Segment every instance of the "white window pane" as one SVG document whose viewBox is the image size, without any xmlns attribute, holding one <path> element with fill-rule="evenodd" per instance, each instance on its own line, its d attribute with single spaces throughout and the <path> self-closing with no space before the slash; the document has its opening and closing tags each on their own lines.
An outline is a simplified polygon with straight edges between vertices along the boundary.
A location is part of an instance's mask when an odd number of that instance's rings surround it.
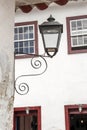
<svg viewBox="0 0 87 130">
<path fill-rule="evenodd" d="M 23 32 L 23 28 L 21 27 L 19 27 L 19 33 L 22 33 Z"/>
<path fill-rule="evenodd" d="M 34 53 L 34 47 L 30 47 L 30 53 Z"/>
<path fill-rule="evenodd" d="M 87 36 L 84 36 L 84 44 L 87 45 Z"/>
<path fill-rule="evenodd" d="M 21 42 L 23 41 L 19 42 L 19 47 L 23 47 L 23 42 Z"/>
<path fill-rule="evenodd" d="M 77 23 L 77 30 L 81 30 L 82 28 L 82 24 L 81 20 L 78 20 Z"/>
<path fill-rule="evenodd" d="M 16 33 L 14 36 L 14 40 L 18 40 L 18 35 Z"/>
<path fill-rule="evenodd" d="M 25 41 L 24 43 L 24 47 L 27 47 L 28 49 L 28 41 Z"/>
<path fill-rule="evenodd" d="M 30 33 L 29 36 L 30 39 L 33 39 L 34 37 L 33 33 Z"/>
<path fill-rule="evenodd" d="M 17 32 L 18 34 L 18 29 L 16 27 L 14 30 L 15 35 Z"/>
<path fill-rule="evenodd" d="M 29 32 L 32 33 L 33 33 L 33 28 L 34 30 L 33 26 L 29 26 Z"/>
<path fill-rule="evenodd" d="M 72 21 L 71 24 L 71 28 L 72 32 L 74 30 L 76 30 L 76 21 Z"/>
<path fill-rule="evenodd" d="M 24 35 L 24 39 L 28 39 L 28 33 L 25 33 Z"/>
<path fill-rule="evenodd" d="M 15 42 L 14 47 L 17 48 L 18 48 L 18 42 Z"/>
<path fill-rule="evenodd" d="M 77 46 L 77 37 L 72 37 L 72 47 Z"/>
<path fill-rule="evenodd" d="M 83 20 L 83 29 L 87 29 L 87 19 L 85 20 Z"/>
<path fill-rule="evenodd" d="M 78 39 L 78 45 L 82 45 L 83 44 L 83 40 L 82 36 L 79 36 Z"/>
<path fill-rule="evenodd" d="M 19 34 L 19 40 L 23 40 L 23 34 Z"/>
<path fill-rule="evenodd" d="M 24 27 L 24 33 L 28 33 L 28 27 Z"/>
</svg>

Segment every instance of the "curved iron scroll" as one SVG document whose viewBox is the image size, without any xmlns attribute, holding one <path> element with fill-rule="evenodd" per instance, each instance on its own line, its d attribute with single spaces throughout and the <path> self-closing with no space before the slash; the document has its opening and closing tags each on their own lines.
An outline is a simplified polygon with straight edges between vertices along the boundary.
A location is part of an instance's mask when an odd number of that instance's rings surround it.
<svg viewBox="0 0 87 130">
<path fill-rule="evenodd" d="M 27 83 L 23 83 L 22 81 L 22 83 L 18 83 L 18 79 L 26 76 L 35 76 L 42 75 L 47 69 L 47 63 L 44 57 L 40 55 L 32 55 L 32 56 L 31 60 L 29 57 L 30 61 L 30 63 L 33 69 L 35 70 L 36 69 L 40 69 L 43 65 L 43 61 L 45 65 L 45 67 L 44 65 L 43 71 L 39 72 L 41 73 L 36 73 L 25 75 L 21 75 L 16 78 L 15 83 L 15 89 L 18 94 L 23 95 L 27 94 L 29 91 L 29 85 Z"/>
</svg>

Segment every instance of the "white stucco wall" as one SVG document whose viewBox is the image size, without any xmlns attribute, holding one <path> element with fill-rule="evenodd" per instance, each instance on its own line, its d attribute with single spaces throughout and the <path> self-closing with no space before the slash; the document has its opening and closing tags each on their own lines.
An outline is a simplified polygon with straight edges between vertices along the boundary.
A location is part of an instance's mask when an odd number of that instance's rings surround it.
<svg viewBox="0 0 87 130">
<path fill-rule="evenodd" d="M 13 111 L 14 95 L 14 43 L 14 17 L 15 11 L 14 13 L 15 7 L 15 1 L 13 0 L 12 1 L 8 0 L 1 0 L 0 3 L 0 130 L 12 130 L 13 126 Z"/>
<path fill-rule="evenodd" d="M 56 20 L 63 24 L 63 33 L 61 41 L 59 48 L 59 52 L 58 53 L 53 59 L 47 58 L 48 65 L 48 69 L 47 70 L 43 75 L 34 77 L 28 77 L 21 80 L 26 82 L 30 84 L 29 85 L 30 90 L 28 95 L 22 96 L 21 96 L 16 93 L 15 96 L 15 100 L 14 107 L 31 106 L 41 106 L 41 108 L 42 130 L 50 130 L 52 129 L 65 130 L 65 120 L 64 105 L 71 104 L 86 104 L 87 102 L 87 93 L 86 95 L 87 89 L 87 53 L 75 54 L 71 54 L 70 56 L 67 52 L 67 40 L 66 21 L 66 17 L 73 16 L 83 15 L 87 15 L 87 2 L 71 2 L 64 6 L 59 6 L 55 4 L 51 4 L 49 8 L 43 11 L 41 11 L 35 8 L 30 13 L 26 14 L 22 13 L 19 9 L 15 15 L 15 22 L 31 21 L 36 20 L 38 21 L 38 24 L 40 24 L 47 19 L 50 15 L 51 13 Z M 24 66 L 26 62 L 25 60 L 21 61 L 22 60 L 16 60 L 15 62 L 15 66 L 16 76 L 20 75 L 25 73 L 26 69 Z M 41 54 L 42 54 L 43 49 L 42 48 L 42 40 L 40 34 L 39 36 L 40 55 Z M 30 68 L 29 73 L 32 72 Z"/>
</svg>

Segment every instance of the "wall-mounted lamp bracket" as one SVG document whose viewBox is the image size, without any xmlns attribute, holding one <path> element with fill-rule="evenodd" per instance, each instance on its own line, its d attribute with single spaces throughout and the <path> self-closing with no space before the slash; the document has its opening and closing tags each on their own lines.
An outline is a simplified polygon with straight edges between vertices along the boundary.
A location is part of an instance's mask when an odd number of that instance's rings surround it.
<svg viewBox="0 0 87 130">
<path fill-rule="evenodd" d="M 42 55 L 38 55 L 30 54 L 29 55 L 33 57 L 31 58 L 29 58 L 31 67 L 32 67 L 33 71 L 37 70 L 35 69 L 40 70 L 40 68 L 44 68 L 42 69 L 41 70 L 39 73 L 35 73 L 26 75 L 21 75 L 16 78 L 15 83 L 15 88 L 16 92 L 20 95 L 24 95 L 28 93 L 29 91 L 29 85 L 27 83 L 21 82 L 20 84 L 19 79 L 21 78 L 31 76 L 38 76 L 43 74 L 47 69 L 48 65 L 47 66 L 47 61 L 46 61 L 44 56 Z"/>
<path fill-rule="evenodd" d="M 51 14 L 49 18 L 48 18 L 46 22 L 44 22 L 40 25 L 39 26 L 40 32 L 42 36 L 43 44 L 45 52 L 47 55 L 47 56 L 53 58 L 51 57 L 55 56 L 58 51 L 59 46 L 61 37 L 61 35 L 63 32 L 63 25 L 56 21 L 55 22 L 55 18 L 51 17 L 53 16 Z M 21 75 L 16 78 L 15 83 L 15 88 L 17 93 L 21 95 L 24 95 L 28 93 L 29 91 L 29 87 L 27 83 L 20 83 L 18 82 L 19 78 L 25 77 L 28 76 L 37 76 L 43 74 L 47 69 L 47 63 L 44 57 L 46 56 L 41 55 L 28 54 L 26 55 L 31 55 L 32 57 L 31 61 L 31 65 L 34 70 L 36 69 L 40 69 L 41 68 L 43 64 L 42 65 L 43 61 L 45 65 L 43 71 L 42 71 L 39 73 L 30 74 L 26 75 Z M 26 54 L 22 52 L 23 53 L 17 53 L 20 54 Z M 40 60 L 41 58 L 43 60 Z M 40 59 L 38 59 L 39 57 Z"/>
</svg>

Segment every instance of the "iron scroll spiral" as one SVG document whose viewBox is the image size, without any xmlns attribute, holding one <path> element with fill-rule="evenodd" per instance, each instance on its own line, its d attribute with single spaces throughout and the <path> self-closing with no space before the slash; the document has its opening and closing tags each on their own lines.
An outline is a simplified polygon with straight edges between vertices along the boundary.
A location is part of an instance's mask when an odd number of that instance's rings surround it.
<svg viewBox="0 0 87 130">
<path fill-rule="evenodd" d="M 43 62 L 44 62 L 44 66 L 43 71 L 39 72 L 40 73 L 36 73 L 25 75 L 21 75 L 16 78 L 15 83 L 15 88 L 16 92 L 20 95 L 24 95 L 28 93 L 29 91 L 29 85 L 27 83 L 21 82 L 23 83 L 18 83 L 19 78 L 30 76 L 38 76 L 43 74 L 47 69 L 47 63 L 44 57 L 40 55 L 39 56 L 35 55 L 32 55 L 34 56 L 30 59 L 29 57 L 30 61 L 30 63 L 32 67 L 34 70 L 39 69 L 43 66 Z"/>
</svg>

